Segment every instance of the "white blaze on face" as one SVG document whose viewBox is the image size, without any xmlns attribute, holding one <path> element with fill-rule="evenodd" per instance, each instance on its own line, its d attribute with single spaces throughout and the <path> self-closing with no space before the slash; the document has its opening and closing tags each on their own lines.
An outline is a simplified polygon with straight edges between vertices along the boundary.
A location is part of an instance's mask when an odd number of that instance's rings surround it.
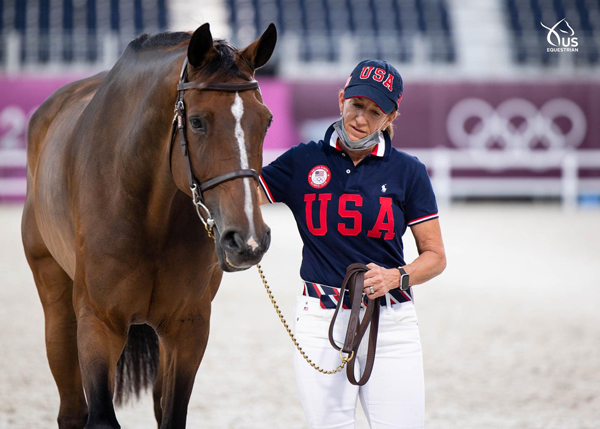
<svg viewBox="0 0 600 429">
<path fill-rule="evenodd" d="M 236 121 L 234 133 L 238 144 L 240 156 L 240 169 L 249 169 L 248 158 L 246 148 L 244 132 L 241 125 L 241 120 L 244 112 L 243 101 L 236 91 L 234 102 L 232 106 L 231 111 Z M 253 218 L 253 210 L 250 189 L 250 178 L 243 178 L 245 192 L 244 209 L 248 219 L 250 231 L 250 237 L 247 243 L 254 251 L 258 246 L 254 238 L 255 232 Z"/>
</svg>

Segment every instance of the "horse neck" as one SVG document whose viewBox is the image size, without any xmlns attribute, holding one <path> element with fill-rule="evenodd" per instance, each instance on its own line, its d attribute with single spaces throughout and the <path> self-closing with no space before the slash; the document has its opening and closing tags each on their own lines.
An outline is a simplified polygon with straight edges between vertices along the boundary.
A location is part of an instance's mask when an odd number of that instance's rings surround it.
<svg viewBox="0 0 600 429">
<path fill-rule="evenodd" d="M 137 207 L 146 207 L 147 222 L 152 222 L 153 215 L 168 216 L 173 204 L 177 190 L 170 171 L 168 149 L 170 143 L 173 109 L 177 97 L 176 88 L 184 53 L 182 52 L 166 56 L 144 58 L 141 53 L 138 58 L 120 60 L 111 71 L 115 76 L 107 87 L 105 99 L 111 111 L 110 115 L 118 125 L 113 132 L 116 158 L 114 177 L 118 177 L 119 185 L 127 196 L 135 201 Z M 113 104 L 111 100 L 120 100 Z"/>
</svg>

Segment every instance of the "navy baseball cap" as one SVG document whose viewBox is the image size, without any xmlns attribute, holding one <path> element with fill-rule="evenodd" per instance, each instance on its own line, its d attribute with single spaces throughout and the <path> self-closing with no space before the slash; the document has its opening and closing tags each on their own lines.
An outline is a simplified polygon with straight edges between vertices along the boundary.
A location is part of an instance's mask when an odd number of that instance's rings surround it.
<svg viewBox="0 0 600 429">
<path fill-rule="evenodd" d="M 375 102 L 382 111 L 387 114 L 391 113 L 394 107 L 397 109 L 403 93 L 403 83 L 400 73 L 392 66 L 384 61 L 370 59 L 362 61 L 355 67 L 347 81 L 344 94 L 345 99 L 357 97 L 365 97 Z"/>
</svg>

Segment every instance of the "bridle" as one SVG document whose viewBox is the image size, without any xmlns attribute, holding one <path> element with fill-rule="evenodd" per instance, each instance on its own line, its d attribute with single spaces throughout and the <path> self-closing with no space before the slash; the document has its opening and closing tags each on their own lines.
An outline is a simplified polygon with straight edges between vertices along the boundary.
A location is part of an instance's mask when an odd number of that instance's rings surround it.
<svg viewBox="0 0 600 429">
<path fill-rule="evenodd" d="M 186 82 L 188 61 L 187 56 L 181 70 L 179 81 L 177 86 L 178 96 L 175 106 L 175 115 L 173 121 L 169 153 L 169 164 L 172 174 L 171 159 L 172 149 L 177 131 L 179 131 L 182 153 L 185 159 L 187 168 L 189 187 L 192 193 L 193 203 L 200 219 L 203 223 L 210 237 L 214 239 L 213 229 L 216 225 L 209 208 L 204 204 L 203 192 L 215 187 L 224 182 L 243 177 L 252 177 L 258 182 L 259 174 L 253 169 L 240 169 L 220 175 L 201 183 L 193 174 L 186 135 L 186 117 L 184 99 L 184 91 L 193 89 L 204 91 L 237 92 L 259 89 L 258 81 L 254 80 L 239 83 L 217 82 L 202 82 L 198 81 Z"/>
</svg>

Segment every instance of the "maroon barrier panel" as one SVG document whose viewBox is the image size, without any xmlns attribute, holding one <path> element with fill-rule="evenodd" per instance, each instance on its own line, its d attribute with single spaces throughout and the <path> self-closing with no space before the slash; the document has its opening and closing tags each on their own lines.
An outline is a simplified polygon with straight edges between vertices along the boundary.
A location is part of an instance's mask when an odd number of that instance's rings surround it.
<svg viewBox="0 0 600 429">
<path fill-rule="evenodd" d="M 434 180 L 436 192 L 448 201 L 453 197 L 560 197 L 563 203 L 571 204 L 579 198 L 593 197 L 600 204 L 600 87 L 600 82 L 579 83 L 554 81 L 549 83 L 519 82 L 483 82 L 475 83 L 459 82 L 445 83 L 405 82 L 405 88 L 395 125 L 394 146 L 417 156 L 426 164 Z M 338 93 L 344 82 L 337 83 L 296 83 L 293 92 L 293 114 L 302 140 L 321 139 L 328 125 L 339 118 Z"/>
<path fill-rule="evenodd" d="M 26 135 L 27 125 L 31 116 L 35 111 L 52 92 L 64 85 L 76 80 L 77 78 L 64 77 L 51 79 L 37 78 L 20 78 L 10 79 L 0 77 L 0 151 L 12 149 L 24 149 L 26 145 Z M 260 87 L 265 104 L 276 113 L 276 118 L 269 130 L 265 143 L 265 147 L 274 148 L 285 147 L 286 136 L 288 136 L 293 125 L 289 107 L 292 103 L 291 96 L 292 87 L 280 80 L 259 78 Z M 175 90 L 172 97 L 175 101 L 176 95 Z M 165 124 L 166 128 L 171 124 Z"/>
<path fill-rule="evenodd" d="M 64 85 L 78 78 L 64 76 L 63 77 L 46 79 L 42 77 L 14 78 L 10 79 L 0 77 L 0 202 L 5 201 L 20 200 L 24 199 L 26 174 L 25 165 L 25 150 L 28 122 L 35 111 L 52 92 Z"/>
<path fill-rule="evenodd" d="M 26 173 L 25 164 L 25 151 L 28 122 L 35 111 L 53 91 L 68 83 L 75 81 L 78 77 L 63 77 L 46 79 L 42 77 L 12 78 L 12 79 L 0 77 L 0 202 L 14 200 L 19 201 L 24 198 Z M 274 114 L 275 119 L 270 128 L 264 144 L 266 148 L 282 151 L 286 149 L 290 134 L 294 127 L 291 115 L 291 86 L 279 80 L 259 78 L 260 86 L 264 101 Z M 165 123 L 165 129 L 170 129 L 171 123 Z M 174 83 L 173 101 L 175 101 L 176 96 Z"/>
<path fill-rule="evenodd" d="M 473 148 L 475 144 L 498 150 L 514 147 L 516 138 L 520 143 L 538 150 L 550 147 L 557 148 L 562 144 L 578 149 L 600 149 L 600 83 L 582 83 L 556 82 L 539 84 L 535 83 L 441 83 L 405 82 L 405 88 L 396 123 L 396 134 L 393 140 L 394 147 L 428 149 L 443 147 L 450 148 Z M 297 125 L 327 117 L 335 119 L 339 114 L 337 93 L 344 84 L 340 83 L 298 83 L 293 85 L 293 115 Z"/>
<path fill-rule="evenodd" d="M 439 83 L 405 82 L 405 90 L 399 111 L 393 145 L 401 149 L 433 153 L 435 149 L 444 148 L 456 153 L 469 150 L 477 152 L 482 160 L 490 154 L 510 153 L 519 161 L 519 175 L 557 176 L 561 174 L 557 168 L 545 171 L 531 168 L 526 155 L 533 153 L 558 153 L 571 149 L 580 154 L 585 151 L 596 152 L 600 149 L 600 82 L 579 83 L 554 81 L 547 83 L 519 82 Z M 303 140 L 322 138 L 327 127 L 339 117 L 338 92 L 345 82 L 288 82 L 272 79 L 260 79 L 261 89 L 266 104 L 274 114 L 274 122 L 268 133 L 264 144 L 266 161 Z M 25 191 L 24 153 L 27 124 L 32 113 L 55 89 L 75 79 L 67 77 L 49 79 L 28 77 L 11 79 L 0 77 L 0 200 L 22 199 Z M 504 160 L 504 164 L 489 165 L 485 163 L 473 170 L 460 173 L 455 167 L 451 176 L 492 175 L 500 173 L 500 177 L 511 177 L 505 170 L 512 166 Z M 580 176 L 600 177 L 600 163 L 590 166 L 588 161 L 587 171 L 580 171 Z"/>
</svg>

